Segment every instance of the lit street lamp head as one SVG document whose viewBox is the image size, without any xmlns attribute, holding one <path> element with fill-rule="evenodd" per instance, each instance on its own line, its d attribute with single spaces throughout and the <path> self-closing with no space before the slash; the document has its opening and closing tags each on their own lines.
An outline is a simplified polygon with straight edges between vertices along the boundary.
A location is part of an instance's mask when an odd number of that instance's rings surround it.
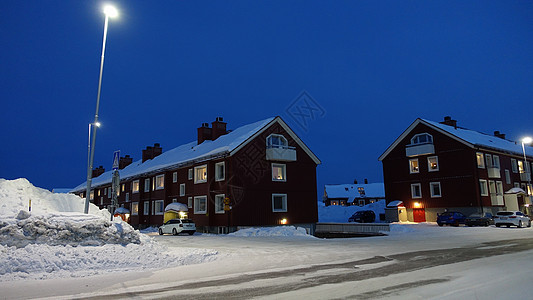
<svg viewBox="0 0 533 300">
<path fill-rule="evenodd" d="M 530 137 L 524 137 L 522 140 L 522 141 L 524 144 L 528 144 L 532 143 L 533 139 Z"/>
<path fill-rule="evenodd" d="M 103 10 L 105 15 L 111 18 L 114 18 L 118 16 L 118 12 L 116 8 L 114 6 L 110 5 L 105 5 Z"/>
</svg>

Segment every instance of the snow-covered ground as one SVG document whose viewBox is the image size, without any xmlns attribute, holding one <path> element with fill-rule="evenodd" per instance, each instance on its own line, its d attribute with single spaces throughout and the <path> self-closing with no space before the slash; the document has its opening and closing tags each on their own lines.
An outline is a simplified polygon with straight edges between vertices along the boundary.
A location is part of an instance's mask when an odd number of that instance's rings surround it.
<svg viewBox="0 0 533 300">
<path fill-rule="evenodd" d="M 355 279 L 351 282 L 330 282 L 302 287 L 304 285 L 358 270 L 367 272 L 394 265 L 397 260 L 394 255 L 418 251 L 450 249 L 510 249 L 521 246 L 516 241 L 529 240 L 533 235 L 533 228 L 459 227 L 439 227 L 434 223 L 410 224 L 392 224 L 388 236 L 364 238 L 334 239 L 319 239 L 305 234 L 304 230 L 290 226 L 270 228 L 251 228 L 228 235 L 196 234 L 192 236 L 159 236 L 153 232 L 143 234 L 132 229 L 126 223 L 108 221 L 109 214 L 91 207 L 91 215 L 83 215 L 83 200 L 75 196 L 55 195 L 34 187 L 24 179 L 12 181 L 0 180 L 0 296 L 9 299 L 46 298 L 55 299 L 68 299 L 98 296 L 105 297 L 152 299 L 160 297 L 237 298 L 299 298 L 320 299 L 343 298 L 450 299 L 500 299 L 505 298 L 528 299 L 533 292 L 529 277 L 533 266 L 533 250 L 513 251 L 491 256 L 482 256 L 457 262 L 364 279 Z M 358 265 L 361 260 L 390 257 L 387 261 Z M 427 254 L 416 252 L 412 261 L 423 261 Z M 505 240 L 516 240 L 499 246 L 484 244 Z M 352 264 L 352 267 L 326 267 L 332 264 Z M 24 213 L 28 210 L 28 198 L 32 199 L 32 214 Z M 340 222 L 353 211 L 349 211 L 339 221 L 330 217 L 329 222 Z M 261 290 L 264 294 L 253 294 Z"/>
</svg>

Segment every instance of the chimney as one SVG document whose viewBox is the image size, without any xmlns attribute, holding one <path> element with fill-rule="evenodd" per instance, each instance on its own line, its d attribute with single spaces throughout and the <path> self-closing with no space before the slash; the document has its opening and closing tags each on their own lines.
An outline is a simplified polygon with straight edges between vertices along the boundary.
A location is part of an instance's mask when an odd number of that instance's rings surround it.
<svg viewBox="0 0 533 300">
<path fill-rule="evenodd" d="M 123 169 L 132 163 L 132 158 L 128 155 L 124 156 L 126 157 L 120 157 L 119 160 L 119 169 Z"/>
<path fill-rule="evenodd" d="M 147 146 L 145 150 L 142 150 L 142 161 L 143 163 L 147 160 L 153 159 L 154 158 L 161 154 L 162 154 L 162 148 L 161 148 L 159 143 L 155 143 L 153 147 L 151 146 Z"/>
<path fill-rule="evenodd" d="M 368 184 L 368 179 L 365 178 L 364 180 L 364 184 Z"/>
<path fill-rule="evenodd" d="M 227 123 L 223 122 L 223 118 L 218 116 L 214 122 L 212 122 L 212 140 L 216 140 L 219 137 L 228 133 L 227 129 L 226 128 Z"/>
<path fill-rule="evenodd" d="M 445 120 L 439 123 L 442 124 L 447 125 L 449 126 L 453 126 L 456 130 L 457 128 L 457 121 L 452 119 L 450 116 L 445 116 L 444 119 Z"/>
<path fill-rule="evenodd" d="M 499 137 L 497 138 L 505 139 L 506 137 L 507 136 L 503 133 L 500 133 L 500 131 L 494 131 L 494 136 Z"/>
<path fill-rule="evenodd" d="M 212 140 L 212 130 L 209 126 L 209 123 L 202 123 L 202 126 L 197 129 L 198 136 L 197 139 L 197 143 L 200 144 L 204 141 L 207 140 Z"/>
<path fill-rule="evenodd" d="M 103 166 L 99 166 L 99 167 L 92 170 L 92 178 L 98 177 L 99 176 L 105 172 L 105 168 L 104 170 Z"/>
<path fill-rule="evenodd" d="M 358 184 L 358 183 L 357 179 L 354 179 L 354 184 Z"/>
</svg>

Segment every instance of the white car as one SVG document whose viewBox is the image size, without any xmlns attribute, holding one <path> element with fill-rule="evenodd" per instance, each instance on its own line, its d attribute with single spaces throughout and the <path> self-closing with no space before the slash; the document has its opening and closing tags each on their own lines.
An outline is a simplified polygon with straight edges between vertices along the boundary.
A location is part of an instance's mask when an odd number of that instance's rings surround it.
<svg viewBox="0 0 533 300">
<path fill-rule="evenodd" d="M 195 223 L 190 219 L 172 219 L 162 224 L 164 225 L 160 226 L 158 231 L 159 235 L 168 234 L 178 235 L 180 233 L 189 233 L 187 234 L 192 235 L 195 233 L 196 229 Z"/>
<path fill-rule="evenodd" d="M 509 227 L 512 226 L 516 226 L 519 228 L 526 226 L 531 228 L 531 222 L 530 218 L 526 215 L 519 211 L 499 211 L 494 217 L 494 223 L 496 227 L 505 226 Z"/>
</svg>

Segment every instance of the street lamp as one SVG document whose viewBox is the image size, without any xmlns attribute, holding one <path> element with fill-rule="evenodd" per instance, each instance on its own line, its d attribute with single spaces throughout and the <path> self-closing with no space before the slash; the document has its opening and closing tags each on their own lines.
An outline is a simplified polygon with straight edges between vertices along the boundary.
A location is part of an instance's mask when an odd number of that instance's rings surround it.
<svg viewBox="0 0 533 300">
<path fill-rule="evenodd" d="M 89 201 L 91 188 L 92 178 L 92 172 L 94 156 L 94 152 L 96 135 L 97 128 L 99 124 L 98 119 L 99 104 L 100 100 L 101 88 L 102 77 L 103 73 L 104 57 L 106 41 L 107 37 L 108 21 L 109 17 L 114 18 L 118 16 L 118 11 L 113 6 L 105 5 L 103 10 L 105 17 L 103 38 L 101 59 L 100 68 L 98 87 L 96 106 L 95 118 L 93 123 L 89 124 L 89 137 L 90 143 L 88 151 L 87 187 L 86 190 L 85 211 L 84 209 L 85 214 L 88 214 L 89 208 Z M 95 125 L 92 134 L 92 138 L 91 135 L 91 124 Z"/>
<path fill-rule="evenodd" d="M 533 140 L 531 137 L 525 137 L 520 141 L 522 142 L 522 146 L 524 158 L 524 172 L 526 173 L 527 181 L 528 183 L 526 189 L 529 197 L 531 194 L 531 176 L 530 165 L 528 164 L 525 149 L 525 144 L 530 144 Z M 529 171 L 529 174 L 527 174 L 527 171 Z"/>
</svg>

